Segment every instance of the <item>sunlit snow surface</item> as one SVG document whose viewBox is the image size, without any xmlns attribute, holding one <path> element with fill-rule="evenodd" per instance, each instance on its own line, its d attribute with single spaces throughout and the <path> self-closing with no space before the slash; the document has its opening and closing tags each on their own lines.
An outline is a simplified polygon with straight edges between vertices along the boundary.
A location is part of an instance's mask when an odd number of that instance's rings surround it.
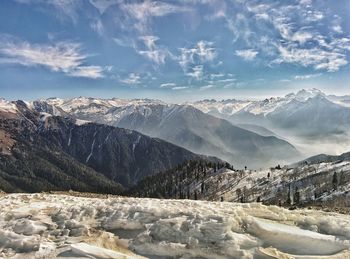
<svg viewBox="0 0 350 259">
<path fill-rule="evenodd" d="M 36 194 L 12 194 L 0 198 L 0 256 L 14 258 L 139 258 L 143 256 L 149 258 L 350 258 L 350 216 L 311 210 L 297 210 L 291 211 L 273 206 L 269 207 L 254 203 L 244 204 L 181 200 L 140 199 L 115 197 L 106 199 L 76 197 L 60 195 Z"/>
</svg>

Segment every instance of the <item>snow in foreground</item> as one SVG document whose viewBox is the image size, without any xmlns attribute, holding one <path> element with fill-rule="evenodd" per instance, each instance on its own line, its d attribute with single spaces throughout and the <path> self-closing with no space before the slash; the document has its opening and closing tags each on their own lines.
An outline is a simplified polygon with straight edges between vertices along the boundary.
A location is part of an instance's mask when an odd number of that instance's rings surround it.
<svg viewBox="0 0 350 259">
<path fill-rule="evenodd" d="M 34 194 L 12 194 L 0 198 L 0 257 L 9 258 L 121 258 L 211 258 L 350 258 L 350 216 L 311 210 L 297 210 L 291 211 L 273 206 L 269 207 L 254 203 L 243 204 L 182 200 L 169 200 L 122 198 L 116 197 L 105 199 L 74 197 L 62 195 Z"/>
</svg>

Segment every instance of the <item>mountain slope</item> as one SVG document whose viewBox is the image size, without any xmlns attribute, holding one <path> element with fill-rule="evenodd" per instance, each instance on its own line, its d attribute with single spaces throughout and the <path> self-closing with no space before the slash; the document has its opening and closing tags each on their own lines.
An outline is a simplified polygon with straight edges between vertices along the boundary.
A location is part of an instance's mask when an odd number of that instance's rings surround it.
<svg viewBox="0 0 350 259">
<path fill-rule="evenodd" d="M 350 123 L 350 109 L 334 103 L 330 101 L 326 98 L 320 95 L 318 95 L 303 102 L 301 101 L 294 100 L 283 106 L 278 108 L 266 116 L 272 123 L 280 127 L 289 129 L 304 135 L 321 136 L 331 134 L 340 134 L 346 132 Z"/>
<path fill-rule="evenodd" d="M 93 123 L 86 123 L 78 126 L 74 119 L 51 115 L 34 111 L 31 106 L 21 101 L 7 103 L 0 108 L 0 158 L 2 162 L 0 166 L 0 175 L 2 179 L 0 189 L 8 191 L 20 191 L 67 190 L 72 189 L 82 191 L 107 192 L 116 193 L 120 192 L 122 186 L 127 187 L 136 183 L 144 177 L 173 167 L 188 160 L 207 160 L 220 161 L 216 159 L 198 155 L 167 142 L 145 136 L 137 132 Z"/>
<path fill-rule="evenodd" d="M 221 101 L 207 100 L 191 103 L 191 105 L 203 111 L 228 120 L 236 124 L 251 124 L 266 127 L 267 129 L 287 131 L 290 135 L 299 135 L 307 137 L 320 137 L 325 135 L 345 133 L 350 125 L 350 108 L 346 103 L 348 97 L 344 97 L 328 96 L 316 88 L 307 90 L 303 89 L 296 93 L 291 93 L 283 97 L 269 98 L 259 101 L 243 101 L 234 99 Z"/>
<path fill-rule="evenodd" d="M 209 163 L 186 163 L 173 169 L 144 179 L 136 186 L 127 192 L 137 197 L 151 197 L 210 200 L 218 201 L 221 200 L 233 202 L 262 202 L 266 204 L 282 205 L 289 206 L 293 205 L 302 206 L 323 204 L 332 207 L 350 207 L 350 159 L 349 152 L 339 156 L 330 156 L 322 155 L 308 159 L 290 166 L 273 168 L 262 170 L 234 170 L 231 166 Z"/>
<path fill-rule="evenodd" d="M 234 126 L 229 122 L 204 113 L 188 105 L 169 105 L 158 102 L 150 103 L 131 101 L 128 105 L 114 106 L 116 104 L 107 104 L 114 99 L 108 100 L 85 99 L 72 101 L 71 100 L 61 101 L 59 107 L 70 113 L 72 117 L 120 127 L 135 130 L 147 135 L 160 138 L 181 146 L 194 152 L 219 157 L 232 163 L 240 167 L 247 165 L 251 167 L 259 167 L 294 161 L 298 158 L 298 153 L 294 147 L 287 142 L 271 136 L 265 137 L 244 129 Z M 58 102 L 47 101 L 42 101 L 41 107 L 45 107 L 48 103 L 56 106 Z M 75 102 L 84 103 L 84 105 L 74 105 Z"/>
</svg>

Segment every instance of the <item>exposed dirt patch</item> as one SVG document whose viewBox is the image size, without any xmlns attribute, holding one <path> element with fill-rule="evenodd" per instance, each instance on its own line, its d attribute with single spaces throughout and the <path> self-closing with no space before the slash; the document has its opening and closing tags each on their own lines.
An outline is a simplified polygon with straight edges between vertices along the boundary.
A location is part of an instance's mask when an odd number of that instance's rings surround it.
<svg viewBox="0 0 350 259">
<path fill-rule="evenodd" d="M 0 130 L 0 154 L 11 155 L 11 150 L 16 141 L 13 139 L 11 137 L 8 133 L 1 129 Z"/>
</svg>

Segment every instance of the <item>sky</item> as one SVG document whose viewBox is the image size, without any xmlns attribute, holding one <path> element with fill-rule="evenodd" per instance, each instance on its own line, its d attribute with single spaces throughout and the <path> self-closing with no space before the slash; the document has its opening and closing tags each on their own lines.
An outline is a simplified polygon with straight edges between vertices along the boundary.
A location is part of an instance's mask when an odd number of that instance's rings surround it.
<svg viewBox="0 0 350 259">
<path fill-rule="evenodd" d="M 283 95 L 303 88 L 317 88 L 334 94 L 350 94 L 350 0 L 179 0 L 175 1 L 89 0 L 1 0 L 0 7 L 0 98 L 30 100 L 55 96 L 66 98 L 77 96 L 135 98 L 151 98 L 175 101 L 197 100 L 205 98 L 254 98 Z"/>
</svg>

